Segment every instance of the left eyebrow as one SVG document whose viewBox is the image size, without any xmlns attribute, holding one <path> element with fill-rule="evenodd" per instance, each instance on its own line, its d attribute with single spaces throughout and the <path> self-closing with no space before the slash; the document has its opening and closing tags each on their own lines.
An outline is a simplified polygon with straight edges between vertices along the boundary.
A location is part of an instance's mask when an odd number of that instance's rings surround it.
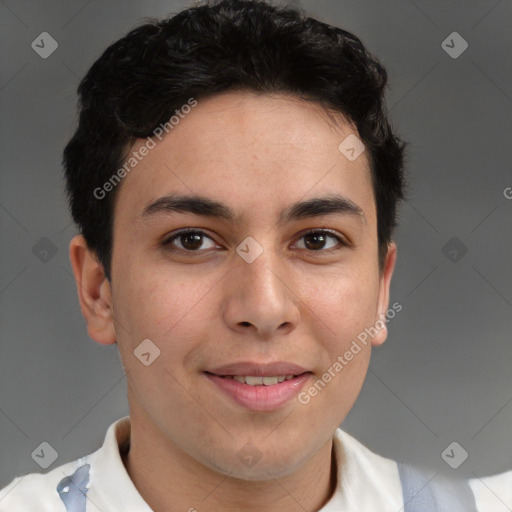
<svg viewBox="0 0 512 512">
<path fill-rule="evenodd" d="M 182 195 L 171 194 L 161 197 L 149 203 L 137 218 L 137 220 L 145 219 L 153 216 L 170 213 L 191 213 L 196 215 L 222 219 L 234 224 L 238 223 L 243 219 L 243 214 L 237 214 L 230 207 L 223 203 L 207 197 L 195 195 Z M 282 225 L 290 222 L 306 218 L 337 214 L 351 216 L 366 224 L 366 218 L 362 208 L 346 197 L 336 194 L 332 194 L 325 197 L 314 198 L 306 201 L 292 203 L 280 213 L 278 224 Z"/>
</svg>

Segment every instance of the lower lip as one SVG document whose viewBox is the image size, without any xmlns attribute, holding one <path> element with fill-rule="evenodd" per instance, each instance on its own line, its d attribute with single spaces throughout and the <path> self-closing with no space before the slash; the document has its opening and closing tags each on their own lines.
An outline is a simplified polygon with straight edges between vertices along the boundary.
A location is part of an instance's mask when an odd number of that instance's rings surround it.
<svg viewBox="0 0 512 512">
<path fill-rule="evenodd" d="M 239 382 L 231 378 L 223 378 L 206 372 L 206 376 L 225 393 L 233 399 L 238 404 L 255 411 L 268 411 L 273 410 L 283 405 L 297 395 L 311 376 L 311 373 L 306 373 L 280 383 L 269 386 L 262 385 L 254 386 Z"/>
</svg>

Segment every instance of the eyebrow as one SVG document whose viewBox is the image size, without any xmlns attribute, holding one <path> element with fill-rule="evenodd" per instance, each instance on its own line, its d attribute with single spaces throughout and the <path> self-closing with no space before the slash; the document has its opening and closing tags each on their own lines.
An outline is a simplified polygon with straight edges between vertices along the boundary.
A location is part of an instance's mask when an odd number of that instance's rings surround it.
<svg viewBox="0 0 512 512">
<path fill-rule="evenodd" d="M 200 216 L 222 219 L 234 224 L 240 223 L 243 216 L 237 213 L 224 203 L 204 196 L 170 194 L 151 201 L 137 218 L 137 220 L 142 220 L 159 215 L 173 213 L 190 213 Z M 366 218 L 362 209 L 350 199 L 337 194 L 331 194 L 325 197 L 315 198 L 300 202 L 295 202 L 284 209 L 280 214 L 278 224 L 284 224 L 306 218 L 337 214 L 347 215 L 358 219 L 366 224 Z"/>
</svg>

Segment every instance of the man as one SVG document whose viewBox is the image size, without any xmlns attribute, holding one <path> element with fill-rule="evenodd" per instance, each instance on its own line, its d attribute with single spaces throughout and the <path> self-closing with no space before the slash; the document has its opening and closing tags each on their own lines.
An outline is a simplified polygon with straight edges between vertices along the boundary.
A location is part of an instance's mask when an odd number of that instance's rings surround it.
<svg viewBox="0 0 512 512">
<path fill-rule="evenodd" d="M 0 493 L 0 511 L 252 511 L 370 511 L 391 512 L 421 510 L 490 510 L 488 497 L 473 484 L 436 485 L 419 472 L 371 452 L 339 427 L 354 404 L 364 382 L 372 347 L 383 344 L 387 335 L 386 321 L 402 307 L 390 301 L 389 289 L 398 250 L 392 239 L 398 201 L 404 197 L 403 161 L 405 144 L 391 131 L 384 105 L 385 70 L 354 35 L 304 16 L 294 9 L 278 9 L 264 2 L 227 0 L 186 10 L 170 19 L 143 24 L 105 50 L 80 84 L 80 121 L 76 132 L 63 152 L 71 213 L 81 232 L 70 243 L 70 254 L 81 307 L 90 337 L 101 344 L 117 344 L 127 377 L 130 414 L 110 426 L 102 449 L 44 474 L 19 477 Z M 504 485 L 499 494 L 504 503 L 510 498 Z"/>
</svg>

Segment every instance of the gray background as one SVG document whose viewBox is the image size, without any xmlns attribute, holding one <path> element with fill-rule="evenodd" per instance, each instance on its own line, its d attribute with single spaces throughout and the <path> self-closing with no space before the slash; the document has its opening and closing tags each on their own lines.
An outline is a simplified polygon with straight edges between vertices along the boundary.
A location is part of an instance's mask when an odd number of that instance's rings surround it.
<svg viewBox="0 0 512 512">
<path fill-rule="evenodd" d="M 390 302 L 399 301 L 404 308 L 391 323 L 388 341 L 373 353 L 370 369 L 359 399 L 342 427 L 382 456 L 424 465 L 436 471 L 452 472 L 440 455 L 453 440 L 461 444 L 470 456 L 455 472 L 471 477 L 512 469 L 512 316 L 512 202 L 503 193 L 512 183 L 512 59 L 511 0 L 459 1 L 362 1 L 302 1 L 309 14 L 355 33 L 386 66 L 390 76 L 388 103 L 395 129 L 412 144 L 409 149 L 410 197 L 402 206 L 398 235 L 399 255 Z M 0 489 L 17 475 L 43 471 L 30 456 L 41 441 L 49 442 L 60 455 L 48 470 L 98 449 L 109 424 L 127 413 L 126 382 L 115 346 L 101 346 L 88 338 L 68 258 L 68 244 L 75 231 L 64 199 L 60 155 L 75 126 L 75 92 L 80 78 L 105 48 L 148 16 L 164 16 L 190 4 L 182 1 L 36 1 L 8 0 L 0 2 L 2 63 L 0 80 L 1 158 L 0 220 L 1 224 L 0 297 L 1 344 L 0 365 Z M 59 42 L 58 50 L 43 60 L 30 45 L 45 30 Z M 470 44 L 467 50 L 455 60 L 440 45 L 455 30 Z M 443 247 L 455 236 L 468 250 L 463 256 Z M 51 250 L 42 262 L 40 247 Z"/>
</svg>

